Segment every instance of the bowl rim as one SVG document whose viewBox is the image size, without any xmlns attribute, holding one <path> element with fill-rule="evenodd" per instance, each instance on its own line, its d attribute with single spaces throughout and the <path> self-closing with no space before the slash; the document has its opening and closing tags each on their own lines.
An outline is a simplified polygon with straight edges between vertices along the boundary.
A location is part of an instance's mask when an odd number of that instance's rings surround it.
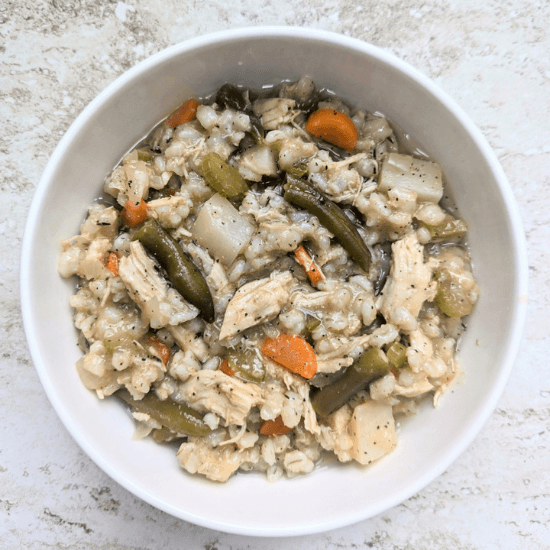
<svg viewBox="0 0 550 550">
<path fill-rule="evenodd" d="M 236 534 L 260 536 L 291 536 L 317 533 L 352 524 L 379 514 L 401 503 L 421 490 L 440 475 L 464 452 L 484 426 L 493 412 L 502 394 L 513 367 L 521 343 L 527 308 L 528 269 L 526 244 L 518 207 L 504 172 L 494 152 L 481 132 L 457 103 L 424 74 L 388 51 L 361 40 L 325 30 L 291 26 L 259 26 L 233 29 L 205 34 L 168 47 L 144 60 L 118 77 L 93 99 L 78 116 L 61 139 L 50 158 L 39 180 L 28 213 L 22 244 L 20 268 L 20 293 L 23 324 L 32 360 L 42 385 L 54 409 L 73 438 L 87 455 L 112 479 L 129 491 L 151 505 L 174 516 L 204 527 Z M 488 163 L 504 203 L 511 229 L 514 263 L 516 272 L 515 301 L 509 340 L 502 343 L 507 349 L 506 357 L 498 372 L 496 379 L 477 417 L 464 432 L 463 436 L 448 448 L 437 465 L 391 499 L 385 499 L 373 513 L 366 513 L 360 509 L 354 514 L 323 523 L 293 526 L 283 530 L 279 528 L 260 528 L 252 526 L 230 525 L 220 520 L 196 516 L 187 511 L 175 508 L 152 495 L 117 471 L 84 437 L 66 409 L 46 371 L 45 363 L 36 344 L 38 328 L 34 322 L 33 307 L 27 289 L 30 283 L 34 239 L 38 229 L 37 220 L 51 185 L 56 166 L 63 157 L 72 140 L 101 106 L 118 90 L 162 61 L 185 52 L 224 42 L 258 37 L 283 38 L 297 38 L 322 42 L 358 51 L 389 65 L 416 82 L 445 106 L 465 129 Z"/>
</svg>

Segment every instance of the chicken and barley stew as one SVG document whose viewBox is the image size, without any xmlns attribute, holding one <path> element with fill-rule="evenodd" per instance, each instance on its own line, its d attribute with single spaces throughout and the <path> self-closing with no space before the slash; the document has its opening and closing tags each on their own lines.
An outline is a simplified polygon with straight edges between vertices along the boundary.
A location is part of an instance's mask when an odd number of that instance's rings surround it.
<svg viewBox="0 0 550 550">
<path fill-rule="evenodd" d="M 258 91 L 226 83 L 211 97 L 187 100 L 122 159 L 104 183 L 104 196 L 91 205 L 78 235 L 62 243 L 59 271 L 63 277 L 78 276 L 77 290 L 70 300 L 84 355 L 75 364 L 82 382 L 102 399 L 114 395 L 126 403 L 136 421 L 136 438 L 150 435 L 157 442 L 178 442 L 177 458 L 183 469 L 223 483 L 238 471 L 263 471 L 270 481 L 309 473 L 327 452 L 341 460 L 368 465 L 390 453 L 397 446 L 396 421 L 415 412 L 421 399 L 430 396 L 436 404 L 460 371 L 454 354 L 465 316 L 471 312 L 479 293 L 464 240 L 468 228 L 446 197 L 441 166 L 417 149 L 413 150 L 401 130 L 380 113 L 353 107 L 306 77 Z"/>
</svg>

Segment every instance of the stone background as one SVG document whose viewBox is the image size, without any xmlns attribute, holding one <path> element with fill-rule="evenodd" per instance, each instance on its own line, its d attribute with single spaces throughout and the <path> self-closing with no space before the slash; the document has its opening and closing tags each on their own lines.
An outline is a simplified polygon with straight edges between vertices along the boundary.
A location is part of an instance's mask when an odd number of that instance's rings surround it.
<svg viewBox="0 0 550 550">
<path fill-rule="evenodd" d="M 371 548 L 381 550 L 413 550 L 548 549 L 550 545 L 550 370 L 549 366 L 550 188 L 550 4 L 547 0 L 368 0 L 361 2 L 346 0 L 254 0 L 222 1 L 130 0 L 126 3 L 106 0 L 0 0 L 0 271 L 0 415 L 0 549 L 126 549 L 283 550 Z M 373 519 L 324 534 L 284 539 L 259 539 L 219 533 L 180 521 L 134 498 L 99 470 L 72 440 L 50 406 L 30 360 L 21 322 L 18 279 L 19 251 L 28 207 L 44 166 L 63 133 L 91 99 L 128 68 L 164 47 L 209 32 L 249 25 L 299 25 L 335 31 L 368 41 L 399 56 L 433 79 L 463 107 L 492 144 L 508 176 L 522 214 L 530 254 L 530 301 L 524 341 L 513 373 L 495 413 L 470 448 L 442 476 L 405 503 Z"/>
</svg>

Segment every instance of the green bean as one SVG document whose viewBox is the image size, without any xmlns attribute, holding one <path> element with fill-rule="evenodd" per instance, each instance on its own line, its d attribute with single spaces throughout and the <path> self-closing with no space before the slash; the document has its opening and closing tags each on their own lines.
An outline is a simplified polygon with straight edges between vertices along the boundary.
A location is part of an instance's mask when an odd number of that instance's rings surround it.
<svg viewBox="0 0 550 550">
<path fill-rule="evenodd" d="M 127 349 L 132 348 L 137 349 L 137 345 L 135 344 L 133 339 L 129 336 L 124 336 L 120 338 L 108 338 L 103 341 L 104 346 L 108 355 L 113 355 L 117 350 L 122 349 Z"/>
<path fill-rule="evenodd" d="M 364 271 L 368 272 L 370 265 L 370 252 L 357 230 L 342 210 L 322 193 L 311 186 L 303 180 L 294 178 L 287 174 L 287 181 L 284 198 L 292 204 L 308 211 L 319 219 L 320 223 L 332 233 L 351 257 Z"/>
<path fill-rule="evenodd" d="M 260 382 L 265 379 L 266 371 L 266 367 L 257 355 L 253 350 L 238 346 L 238 347 L 230 350 L 226 356 L 229 366 L 234 370 L 238 372 L 241 377 L 253 382 Z"/>
<path fill-rule="evenodd" d="M 322 417 L 326 417 L 341 407 L 359 391 L 364 388 L 371 382 L 384 375 L 389 371 L 390 367 L 388 360 L 383 351 L 375 347 L 371 347 L 352 365 L 348 368 L 344 375 L 334 383 L 322 388 L 312 397 L 311 402 L 315 411 Z"/>
<path fill-rule="evenodd" d="M 164 426 L 176 434 L 185 434 L 193 436 L 204 436 L 209 434 L 211 430 L 203 421 L 203 415 L 202 414 L 183 403 L 178 403 L 170 399 L 160 400 L 154 392 L 150 392 L 140 400 L 134 399 L 128 391 L 124 389 L 116 392 L 115 394 L 134 409 L 140 412 L 147 414 Z"/>
<path fill-rule="evenodd" d="M 261 119 L 255 114 L 251 113 L 249 115 L 251 127 L 250 134 L 257 145 L 262 145 L 264 138 L 264 131 L 263 127 L 261 123 Z"/>
<path fill-rule="evenodd" d="M 202 170 L 207 184 L 221 195 L 229 199 L 240 199 L 245 195 L 249 188 L 246 182 L 237 169 L 226 163 L 217 153 L 211 152 L 204 156 L 202 162 Z"/>
<path fill-rule="evenodd" d="M 152 160 L 154 155 L 153 151 L 147 148 L 142 148 L 137 150 L 138 158 L 139 160 L 147 162 Z"/>
<path fill-rule="evenodd" d="M 398 369 L 404 366 L 407 362 L 406 350 L 407 348 L 402 344 L 398 342 L 394 342 L 389 348 L 386 353 L 391 369 Z"/>
<path fill-rule="evenodd" d="M 452 318 L 459 318 L 471 313 L 473 309 L 473 304 L 469 299 L 461 285 L 459 277 L 446 269 L 435 272 L 435 277 L 438 283 L 438 287 L 435 299 L 435 303 L 443 313 Z"/>
<path fill-rule="evenodd" d="M 134 235 L 133 240 L 139 240 L 142 244 L 155 258 L 166 271 L 173 286 L 185 299 L 199 309 L 203 318 L 208 322 L 213 322 L 215 316 L 212 295 L 204 277 L 189 257 L 185 254 L 177 241 L 159 225 L 155 219 L 148 219 Z"/>
<path fill-rule="evenodd" d="M 183 435 L 177 434 L 168 428 L 164 426 L 158 429 L 154 429 L 152 433 L 153 438 L 156 443 L 164 443 L 172 441 L 175 439 L 183 437 Z"/>
<path fill-rule="evenodd" d="M 294 177 L 299 178 L 307 174 L 309 169 L 307 162 L 303 161 L 294 163 L 286 172 L 290 175 Z"/>
<path fill-rule="evenodd" d="M 238 111 L 244 111 L 248 105 L 245 97 L 243 91 L 236 86 L 228 83 L 226 83 L 219 88 L 215 97 L 215 102 L 220 106 L 224 108 L 229 108 Z"/>
<path fill-rule="evenodd" d="M 446 221 L 437 225 L 430 225 L 423 223 L 420 224 L 429 231 L 431 236 L 431 242 L 436 242 L 448 239 L 456 238 L 460 238 L 466 235 L 468 228 L 466 222 L 460 219 L 452 219 L 454 220 Z"/>
</svg>

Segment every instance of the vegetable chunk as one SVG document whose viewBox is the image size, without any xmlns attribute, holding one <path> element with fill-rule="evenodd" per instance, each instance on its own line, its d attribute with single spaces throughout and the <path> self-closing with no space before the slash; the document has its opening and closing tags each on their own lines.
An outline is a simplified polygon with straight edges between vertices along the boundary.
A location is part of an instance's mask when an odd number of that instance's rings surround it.
<svg viewBox="0 0 550 550">
<path fill-rule="evenodd" d="M 353 122 L 345 113 L 337 111 L 333 109 L 319 109 L 312 114 L 309 118 L 306 127 L 306 131 L 331 143 L 346 150 L 351 151 L 355 148 L 358 138 L 358 132 Z"/>
<path fill-rule="evenodd" d="M 307 379 L 311 379 L 317 373 L 317 360 L 316 355 L 311 345 L 301 337 L 289 335 L 283 333 L 279 337 L 267 339 L 262 347 L 262 352 L 268 357 L 296 374 L 298 374 Z"/>
<path fill-rule="evenodd" d="M 416 192 L 419 201 L 426 201 L 438 203 L 442 197 L 443 193 L 442 172 L 440 165 L 435 162 L 415 158 L 409 155 L 394 153 L 390 153 L 383 162 L 380 174 L 378 190 L 386 192 L 394 188 L 405 189 Z"/>
<path fill-rule="evenodd" d="M 394 450 L 397 445 L 397 438 L 391 405 L 373 401 L 368 401 L 354 408 L 348 431 L 353 440 L 353 458 L 363 465 L 372 463 Z"/>
<path fill-rule="evenodd" d="M 229 201 L 217 193 L 206 202 L 197 217 L 192 229 L 193 236 L 200 245 L 208 249 L 211 254 L 225 265 L 231 265 L 249 242 L 255 228 L 245 219 Z"/>
</svg>

